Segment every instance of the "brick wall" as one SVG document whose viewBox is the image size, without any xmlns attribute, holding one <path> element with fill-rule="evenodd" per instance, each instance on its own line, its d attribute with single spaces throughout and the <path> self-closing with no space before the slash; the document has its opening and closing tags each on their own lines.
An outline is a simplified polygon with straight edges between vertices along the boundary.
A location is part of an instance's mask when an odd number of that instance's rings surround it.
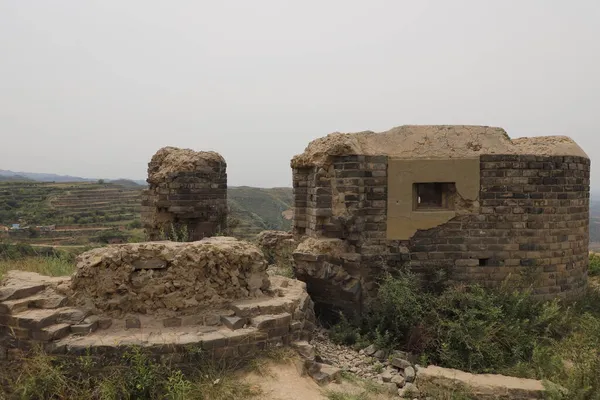
<svg viewBox="0 0 600 400">
<path fill-rule="evenodd" d="M 160 240 L 163 233 L 170 234 L 172 224 L 180 230 L 186 230 L 190 242 L 214 235 L 225 230 L 228 210 L 227 201 L 227 184 L 226 163 L 215 163 L 210 169 L 194 172 L 181 172 L 172 174 L 162 181 L 157 183 L 150 183 L 150 187 L 142 195 L 142 221 L 150 240 Z M 155 168 L 150 162 L 149 170 Z"/>
<path fill-rule="evenodd" d="M 510 278 L 516 287 L 532 286 L 537 297 L 576 296 L 584 288 L 587 280 L 588 254 L 590 159 L 578 157 L 519 155 L 483 155 L 480 159 L 480 191 L 479 202 L 467 209 L 457 210 L 457 216 L 447 223 L 432 229 L 417 232 L 409 241 L 390 241 L 386 239 L 387 223 L 387 157 L 353 155 L 333 157 L 330 167 L 297 168 L 293 170 L 296 206 L 293 229 L 297 236 L 305 235 L 317 238 L 337 238 L 344 241 L 356 257 L 337 257 L 300 254 L 294 255 L 298 277 L 308 282 L 308 289 L 315 302 L 355 311 L 359 310 L 364 298 L 373 294 L 376 279 L 385 268 L 396 269 L 408 266 L 414 271 L 425 276 L 440 268 L 447 271 L 450 279 L 493 287 Z M 335 279 L 323 277 L 322 270 L 335 270 Z M 356 295 L 348 300 L 348 285 Z"/>
<path fill-rule="evenodd" d="M 451 278 L 462 281 L 480 283 L 486 286 L 496 286 L 509 277 L 519 286 L 533 285 L 535 294 L 542 298 L 576 295 L 584 288 L 587 278 L 589 231 L 589 204 L 590 160 L 585 158 L 505 155 L 483 155 L 481 159 L 481 185 L 479 213 L 460 216 L 446 224 L 428 231 L 420 231 L 413 237 L 408 245 L 410 249 L 411 267 L 421 271 L 441 266 L 451 266 Z"/>
</svg>

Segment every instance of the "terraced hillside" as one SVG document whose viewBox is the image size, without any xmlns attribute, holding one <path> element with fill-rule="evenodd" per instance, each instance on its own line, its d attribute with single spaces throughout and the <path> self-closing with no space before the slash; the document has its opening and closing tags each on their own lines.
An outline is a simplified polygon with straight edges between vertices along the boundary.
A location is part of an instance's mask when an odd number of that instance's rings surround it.
<svg viewBox="0 0 600 400">
<path fill-rule="evenodd" d="M 56 225 L 56 231 L 44 232 L 35 236 L 28 236 L 28 232 L 22 232 L 17 235 L 11 232 L 11 237 L 16 237 L 31 243 L 50 244 L 77 244 L 97 241 L 102 231 L 119 228 L 127 234 L 142 238 L 139 228 L 140 198 L 143 186 L 133 184 L 129 181 L 106 183 L 91 182 L 59 183 L 23 181 L 21 182 L 0 182 L 0 224 L 9 226 L 15 222 L 25 226 Z M 290 209 L 292 201 L 292 188 L 265 189 L 246 187 L 231 187 L 228 192 L 230 209 L 230 219 L 235 227 L 232 232 L 238 237 L 249 238 L 262 230 L 271 229 L 286 230 L 290 228 L 290 221 L 283 217 L 282 212 Z"/>
<path fill-rule="evenodd" d="M 233 229 L 234 234 L 239 237 L 249 238 L 264 230 L 289 230 L 291 227 L 291 221 L 284 218 L 282 213 L 292 207 L 293 201 L 293 197 L 292 188 L 271 188 L 267 189 L 248 187 L 230 187 L 228 190 L 228 201 L 230 209 L 230 220 L 234 223 L 239 221 L 238 226 Z"/>
<path fill-rule="evenodd" d="M 78 225 L 101 224 L 114 222 L 123 224 L 139 219 L 139 210 L 141 187 L 136 189 L 108 183 L 55 183 L 33 182 L 0 182 L 0 223 L 5 225 L 20 222 L 25 225 Z"/>
<path fill-rule="evenodd" d="M 139 219 L 141 196 L 141 188 L 133 188 L 112 184 L 83 184 L 79 186 L 54 195 L 49 198 L 49 206 L 68 219 L 77 224 L 98 223 L 132 221 Z"/>
</svg>

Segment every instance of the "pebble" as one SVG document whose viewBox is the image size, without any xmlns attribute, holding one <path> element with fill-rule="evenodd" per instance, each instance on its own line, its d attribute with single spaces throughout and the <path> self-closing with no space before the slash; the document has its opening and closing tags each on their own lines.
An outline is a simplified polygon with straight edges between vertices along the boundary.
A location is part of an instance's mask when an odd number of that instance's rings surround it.
<svg viewBox="0 0 600 400">
<path fill-rule="evenodd" d="M 389 363 L 384 356 L 381 361 L 374 357 L 378 351 L 374 345 L 358 351 L 346 346 L 334 345 L 330 340 L 326 330 L 321 329 L 316 331 L 313 339 L 310 343 L 315 349 L 324 363 L 346 370 L 361 378 L 370 380 L 381 385 L 385 388 L 391 390 L 394 386 L 394 394 L 398 389 L 398 393 L 402 392 L 402 396 L 410 392 L 414 396 L 418 396 L 418 390 L 414 383 L 417 371 L 407 359 L 411 359 L 407 353 L 396 351 L 392 353 L 392 358 Z"/>
</svg>

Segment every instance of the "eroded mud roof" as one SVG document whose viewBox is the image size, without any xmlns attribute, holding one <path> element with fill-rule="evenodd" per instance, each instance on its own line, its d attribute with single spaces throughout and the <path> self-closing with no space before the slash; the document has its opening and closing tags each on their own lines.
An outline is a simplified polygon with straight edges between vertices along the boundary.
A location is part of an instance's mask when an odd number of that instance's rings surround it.
<svg viewBox="0 0 600 400">
<path fill-rule="evenodd" d="M 575 141 L 565 136 L 554 136 L 511 139 L 503 128 L 482 126 L 422 125 L 406 125 L 397 127 L 385 132 L 377 133 L 370 131 L 354 133 L 333 133 L 311 142 L 302 154 L 295 156 L 292 160 L 292 167 L 297 167 L 326 164 L 330 156 L 351 155 L 380 155 L 405 158 L 464 158 L 487 154 L 512 154 L 572 156 L 588 157 Z"/>
<path fill-rule="evenodd" d="M 219 153 L 210 151 L 206 152 L 201 151 L 199 152 L 189 149 L 182 149 L 174 147 L 163 147 L 152 157 L 148 170 L 148 182 L 158 182 L 164 179 L 171 174 L 176 173 L 201 171 L 206 168 L 212 168 L 218 165 L 225 165 L 225 160 Z"/>
</svg>

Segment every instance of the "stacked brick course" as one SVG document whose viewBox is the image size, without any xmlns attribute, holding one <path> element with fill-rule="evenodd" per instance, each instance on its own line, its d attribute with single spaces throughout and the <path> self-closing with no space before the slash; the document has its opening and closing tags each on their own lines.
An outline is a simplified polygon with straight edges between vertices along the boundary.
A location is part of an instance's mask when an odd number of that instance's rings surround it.
<svg viewBox="0 0 600 400">
<path fill-rule="evenodd" d="M 298 239 L 309 237 L 324 241 L 339 239 L 346 248 L 345 253 L 333 255 L 301 246 L 294 255 L 297 276 L 308 283 L 308 290 L 318 307 L 341 309 L 349 313 L 360 311 L 365 298 L 374 294 L 377 280 L 385 270 L 392 271 L 407 268 L 425 277 L 441 269 L 446 270 L 451 280 L 496 287 L 508 279 L 518 288 L 532 286 L 535 295 L 543 299 L 578 296 L 586 286 L 588 261 L 590 160 L 584 156 L 523 154 L 480 154 L 480 188 L 478 201 L 457 205 L 456 216 L 447 222 L 431 229 L 419 230 L 408 240 L 387 240 L 388 166 L 389 157 L 357 154 L 338 154 L 328 156 L 327 162 L 292 164 L 295 204 L 293 231 Z"/>
<path fill-rule="evenodd" d="M 226 162 L 221 156 L 213 152 L 196 152 L 169 147 L 159 150 L 148 165 L 148 178 L 149 188 L 142 194 L 142 222 L 150 240 L 158 240 L 166 238 L 176 239 L 172 236 L 178 235 L 178 240 L 193 241 L 212 236 L 226 229 L 227 215 L 227 185 Z"/>
<path fill-rule="evenodd" d="M 283 277 L 271 277 L 272 293 L 268 296 L 231 302 L 227 309 L 214 310 L 215 314 L 211 319 L 177 317 L 161 320 L 153 316 L 131 315 L 124 319 L 111 318 L 101 314 L 91 316 L 92 311 L 68 306 L 69 298 L 58 293 L 57 286 L 68 286 L 71 278 L 53 278 L 20 271 L 10 271 L 0 285 L 0 361 L 19 359 L 21 351 L 27 351 L 39 346 L 50 353 L 66 357 L 92 355 L 100 366 L 117 361 L 134 346 L 143 348 L 159 360 L 176 364 L 194 363 L 203 358 L 212 357 L 216 360 L 248 356 L 265 349 L 311 339 L 316 323 L 312 301 L 306 292 L 306 286 L 303 282 Z"/>
</svg>

